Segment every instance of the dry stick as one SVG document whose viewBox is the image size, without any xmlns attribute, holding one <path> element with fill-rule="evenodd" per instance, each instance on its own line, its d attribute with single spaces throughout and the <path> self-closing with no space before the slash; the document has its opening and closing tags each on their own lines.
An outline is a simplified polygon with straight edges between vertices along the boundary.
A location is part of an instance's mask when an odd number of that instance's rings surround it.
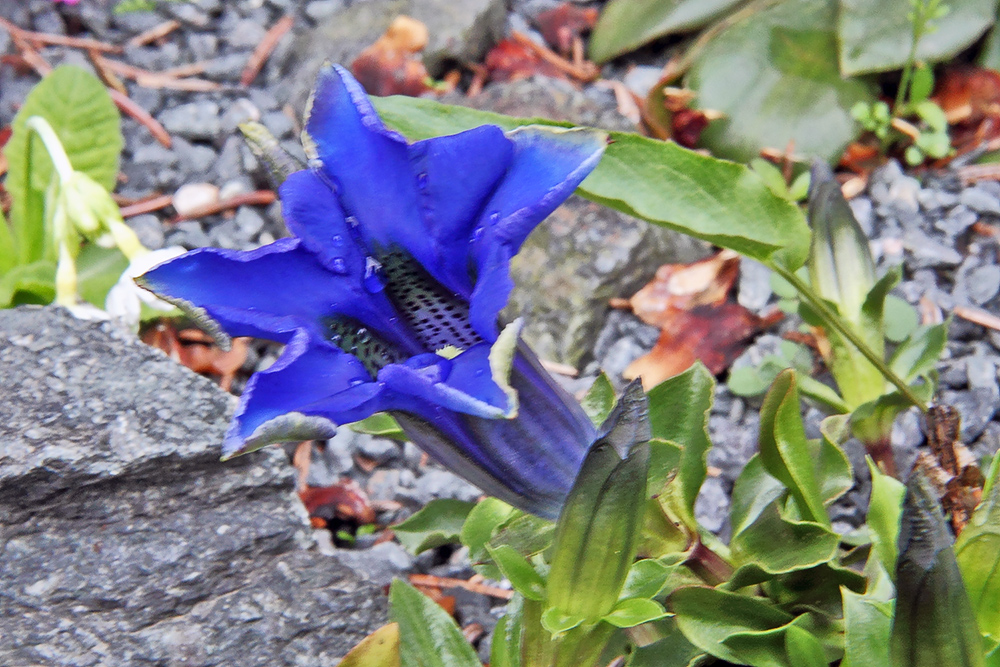
<svg viewBox="0 0 1000 667">
<path fill-rule="evenodd" d="M 213 61 L 200 61 L 164 70 L 159 73 L 164 76 L 168 76 L 178 78 L 193 76 L 204 73 Z"/>
<path fill-rule="evenodd" d="M 153 72 L 118 61 L 104 58 L 103 63 L 108 69 L 120 75 L 134 79 L 139 85 L 148 88 L 178 90 L 192 92 L 207 92 L 219 90 L 224 87 L 219 83 L 202 79 L 178 78 L 169 72 Z"/>
<path fill-rule="evenodd" d="M 433 575 L 411 574 L 409 577 L 411 584 L 436 588 L 463 588 L 472 592 L 481 594 L 501 599 L 508 600 L 513 597 L 513 591 L 497 587 L 454 578 L 438 577 Z"/>
<path fill-rule="evenodd" d="M 963 183 L 967 185 L 983 180 L 1000 180 L 1000 164 L 994 163 L 971 165 L 958 168 L 958 173 Z"/>
<path fill-rule="evenodd" d="M 252 192 L 236 195 L 227 199 L 197 208 L 184 215 L 177 216 L 172 222 L 177 222 L 194 219 L 218 213 L 245 205 L 267 205 L 276 201 L 277 197 L 275 192 L 268 190 L 260 190 Z"/>
<path fill-rule="evenodd" d="M 33 43 L 67 46 L 76 48 L 115 53 L 123 53 L 122 47 L 91 39 L 70 37 L 61 35 L 28 31 L 17 26 L 6 19 L 0 18 L 0 26 L 8 31 L 12 37 L 16 36 Z"/>
<path fill-rule="evenodd" d="M 181 26 L 181 22 L 174 20 L 168 20 L 143 32 L 129 40 L 128 44 L 135 47 L 144 46 L 154 41 L 166 36 Z"/>
<path fill-rule="evenodd" d="M 956 306 L 953 310 L 954 314 L 964 319 L 988 328 L 1000 331 L 1000 317 L 986 311 L 980 309 L 962 306 Z"/>
<path fill-rule="evenodd" d="M 107 87 L 115 89 L 124 94 L 128 94 L 124 84 L 109 65 L 109 60 L 96 51 L 90 50 L 88 53 L 89 58 L 97 71 L 100 77 Z"/>
<path fill-rule="evenodd" d="M 122 112 L 132 117 L 138 122 L 147 128 L 156 139 L 165 147 L 170 148 L 172 144 L 171 138 L 163 126 L 157 121 L 144 109 L 119 91 L 108 87 L 109 94 L 116 105 Z M 11 36 L 26 62 L 41 76 L 45 76 L 52 71 L 52 66 L 18 33 L 11 32 Z"/>
<path fill-rule="evenodd" d="M 250 56 L 241 76 L 241 84 L 248 87 L 260 72 L 263 66 L 283 36 L 292 28 L 294 21 L 294 15 L 286 15 L 277 21 L 268 31 L 260 43 Z"/>
<path fill-rule="evenodd" d="M 172 195 L 160 195 L 125 206 L 121 207 L 121 214 L 123 218 L 127 218 L 138 215 L 155 212 L 172 204 Z"/>
<path fill-rule="evenodd" d="M 593 63 L 587 62 L 580 68 L 546 47 L 538 44 L 525 34 L 512 29 L 511 36 L 517 42 L 533 51 L 541 58 L 561 71 L 581 81 L 592 81 L 600 75 L 600 71 Z"/>
</svg>

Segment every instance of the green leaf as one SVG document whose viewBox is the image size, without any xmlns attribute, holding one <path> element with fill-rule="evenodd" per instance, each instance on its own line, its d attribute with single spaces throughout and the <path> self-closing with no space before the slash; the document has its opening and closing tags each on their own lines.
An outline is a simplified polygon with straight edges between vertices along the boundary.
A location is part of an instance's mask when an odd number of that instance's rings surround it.
<svg viewBox="0 0 1000 667">
<path fill-rule="evenodd" d="M 891 369 L 906 381 L 910 382 L 934 369 L 946 345 L 949 320 L 939 324 L 920 326 L 897 347 L 890 359 L 889 364 Z"/>
<path fill-rule="evenodd" d="M 955 546 L 956 557 L 981 633 L 996 640 L 1000 640 L 1000 488 L 994 484 L 990 490 L 989 495 L 985 496 L 970 521 L 960 535 Z"/>
<path fill-rule="evenodd" d="M 905 486 L 894 478 L 881 472 L 869 456 L 866 460 L 870 471 L 872 487 L 867 518 L 867 522 L 872 540 L 874 552 L 885 572 L 895 573 L 898 554 L 898 540 L 903 501 L 906 491 Z"/>
<path fill-rule="evenodd" d="M 876 96 L 869 81 L 842 78 L 838 69 L 836 37 L 833 29 L 836 10 L 836 0 L 800 0 L 796 2 L 784 2 L 750 15 L 729 27 L 711 41 L 699 54 L 687 76 L 687 86 L 696 92 L 698 108 L 722 111 L 727 117 L 710 124 L 701 136 L 701 143 L 716 155 L 744 162 L 758 156 L 762 148 L 782 149 L 793 141 L 796 153 L 817 157 L 827 162 L 836 162 L 846 145 L 857 136 L 858 128 L 850 109 L 858 102 L 873 102 Z"/>
<path fill-rule="evenodd" d="M 919 63 L 914 67 L 911 82 L 909 95 L 911 104 L 918 104 L 927 100 L 933 91 L 934 83 L 933 69 L 925 63 Z"/>
<path fill-rule="evenodd" d="M 616 627 L 627 628 L 636 626 L 662 618 L 667 615 L 662 605 L 652 599 L 636 598 L 628 598 L 619 601 L 611 612 L 605 616 L 602 620 Z"/>
<path fill-rule="evenodd" d="M 82 299 L 102 309 L 104 308 L 108 292 L 118 281 L 129 265 L 128 259 L 116 248 L 104 248 L 95 244 L 85 244 L 76 259 L 77 281 L 77 291 Z"/>
<path fill-rule="evenodd" d="M 469 558 L 477 572 L 491 578 L 499 579 L 501 575 L 498 568 L 490 562 L 486 546 L 503 525 L 517 517 L 523 513 L 498 499 L 489 497 L 477 503 L 470 512 L 459 534 L 461 542 L 469 549 Z"/>
<path fill-rule="evenodd" d="M 822 644 L 813 634 L 796 626 L 790 626 L 785 633 L 785 647 L 789 664 L 799 667 L 828 667 L 829 663 Z"/>
<path fill-rule="evenodd" d="M 679 468 L 683 453 L 683 448 L 677 443 L 655 438 L 650 440 L 650 460 L 648 484 L 648 490 L 650 494 L 662 493 L 667 483 L 675 477 Z"/>
<path fill-rule="evenodd" d="M 404 521 L 392 527 L 393 531 L 401 544 L 414 555 L 430 549 L 443 545 L 457 543 L 463 526 L 474 505 L 470 503 L 453 499 L 435 499 Z"/>
<path fill-rule="evenodd" d="M 845 655 L 841 667 L 865 667 L 869 665 L 888 665 L 890 661 L 889 641 L 890 639 L 894 591 L 887 573 L 878 560 L 876 555 L 872 554 L 866 567 L 868 578 L 867 590 L 863 593 L 857 593 L 841 585 L 844 620 L 844 647 Z"/>
<path fill-rule="evenodd" d="M 551 546 L 555 530 L 555 522 L 528 514 L 523 514 L 507 520 L 495 533 L 488 543 L 489 547 L 497 547 L 503 545 L 510 546 L 525 557 L 529 557 L 542 552 Z"/>
<path fill-rule="evenodd" d="M 400 667 L 399 627 L 397 623 L 389 623 L 368 636 L 357 645 L 338 663 L 337 667 Z"/>
<path fill-rule="evenodd" d="M 628 667 L 693 667 L 702 663 L 697 658 L 705 655 L 687 640 L 677 626 L 675 619 L 671 618 L 664 618 L 644 626 L 643 631 L 647 634 L 651 635 L 652 643 L 635 647 L 627 663 Z"/>
<path fill-rule="evenodd" d="M 616 402 L 614 388 L 606 374 L 602 372 L 596 379 L 585 395 L 581 402 L 581 406 L 594 425 L 599 427 L 605 420 L 611 412 Z"/>
<path fill-rule="evenodd" d="M 389 599 L 390 605 L 390 616 L 399 626 L 400 656 L 402 664 L 408 667 L 483 667 L 474 650 L 462 634 L 454 620 L 436 603 L 402 580 L 394 579 L 390 587 Z"/>
<path fill-rule="evenodd" d="M 674 33 L 690 31 L 705 25 L 740 4 L 744 0 L 612 0 L 604 8 L 591 36 L 589 48 L 589 55 L 593 61 L 600 63 L 632 50 L 652 40 Z"/>
<path fill-rule="evenodd" d="M 545 596 L 545 582 L 532 565 L 517 551 L 509 545 L 501 545 L 496 547 L 487 546 L 488 552 L 515 590 L 529 600 L 542 601 Z"/>
<path fill-rule="evenodd" d="M 25 303 L 44 304 L 50 303 L 54 299 L 55 291 L 54 285 L 56 268 L 55 263 L 49 260 L 41 260 L 27 264 L 22 264 L 14 267 L 0 277 L 0 309 Z"/>
<path fill-rule="evenodd" d="M 775 196 L 747 167 L 702 155 L 667 142 L 650 139 L 631 133 L 610 132 L 611 141 L 600 163 L 577 190 L 580 195 L 623 212 L 735 251 L 762 262 L 777 262 L 793 270 L 802 265 L 808 252 L 809 233 L 802 214 L 794 204 Z M 438 103 L 428 99 L 394 96 L 372 100 L 384 121 L 412 140 L 455 133 L 485 124 L 495 124 L 506 130 L 529 124 L 564 126 L 568 124 L 538 118 L 522 119 Z"/>
<path fill-rule="evenodd" d="M 935 491 L 922 469 L 918 467 L 910 474 L 901 521 L 896 579 L 897 596 L 891 636 L 892 663 L 894 667 L 938 667 L 944 665 L 959 667 L 985 667 L 982 641 L 977 627 L 976 618 L 965 589 L 952 546 L 952 540 Z"/>
<path fill-rule="evenodd" d="M 735 483 L 732 495 L 730 513 L 734 540 L 743 531 L 750 527 L 763 514 L 765 510 L 786 493 L 786 488 L 781 482 L 766 471 L 759 453 L 752 456 L 742 470 Z"/>
<path fill-rule="evenodd" d="M 507 612 L 496 624 L 492 637 L 489 667 L 521 667 L 520 652 L 521 635 L 520 614 L 512 611 L 508 608 Z"/>
<path fill-rule="evenodd" d="M 9 163 L 6 187 L 13 197 L 12 224 L 22 264 L 44 258 L 46 244 L 43 220 L 44 194 L 53 174 L 52 163 L 40 140 L 36 136 L 31 140 L 32 151 L 28 156 L 28 132 L 25 127 L 26 119 L 36 115 L 45 118 L 58 136 L 74 169 L 86 174 L 110 191 L 114 189 L 117 177 L 119 156 L 123 143 L 120 127 L 120 117 L 104 85 L 90 73 L 77 66 L 59 66 L 32 89 L 14 120 L 12 135 L 4 150 Z"/>
<path fill-rule="evenodd" d="M 15 240 L 13 232 L 4 215 L 2 209 L 0 209 L 0 280 L 9 271 L 21 262 L 18 250 L 15 244 Z"/>
<path fill-rule="evenodd" d="M 837 553 L 840 538 L 826 526 L 810 521 L 797 521 L 782 515 L 776 502 L 772 502 L 761 513 L 758 519 L 735 535 L 731 542 L 731 558 L 735 564 L 752 566 L 769 575 L 777 575 L 810 568 L 831 561 Z"/>
<path fill-rule="evenodd" d="M 656 559 L 642 559 L 633 564 L 629 571 L 624 585 L 620 594 L 620 599 L 635 598 L 654 598 L 664 586 L 673 566 L 668 566 Z"/>
<path fill-rule="evenodd" d="M 980 53 L 977 59 L 978 64 L 983 67 L 994 70 L 1000 70 L 1000 31 L 995 24 L 994 27 L 990 30 Z"/>
<path fill-rule="evenodd" d="M 851 436 L 849 415 L 836 415 L 825 418 L 820 425 L 822 439 L 819 444 L 819 450 L 816 470 L 821 493 L 825 506 L 830 504 L 852 488 L 854 484 L 854 474 L 849 460 L 841 447 Z"/>
<path fill-rule="evenodd" d="M 376 413 L 365 419 L 348 425 L 355 432 L 406 442 L 408 438 L 394 418 L 389 413 Z"/>
<path fill-rule="evenodd" d="M 838 25 L 840 68 L 845 76 L 899 69 L 905 65 L 912 43 L 912 22 L 908 16 L 912 10 L 910 0 L 883 0 L 873 3 L 863 0 L 841 0 Z M 949 59 L 975 42 L 995 22 L 995 0 L 961 0 L 946 3 L 951 11 L 945 16 L 934 21 L 935 30 L 921 36 L 916 54 L 918 60 L 932 63 Z"/>
<path fill-rule="evenodd" d="M 776 629 L 792 621 L 792 616 L 762 599 L 704 587 L 685 587 L 674 591 L 669 598 L 669 608 L 675 613 L 676 622 L 687 640 L 699 649 L 718 658 L 739 664 L 744 664 L 737 653 L 723 642 L 733 635 L 750 631 L 764 631 Z"/>
<path fill-rule="evenodd" d="M 709 415 L 714 398 L 715 383 L 714 378 L 704 365 L 698 362 L 686 371 L 659 384 L 649 392 L 650 425 L 653 437 L 679 444 L 683 447 L 676 482 L 679 486 L 680 496 L 688 513 L 693 516 L 694 504 L 705 478 L 707 469 L 706 457 L 711 445 L 707 431 Z"/>
<path fill-rule="evenodd" d="M 817 478 L 814 459 L 805 434 L 794 371 L 788 370 L 779 375 L 765 399 L 761 408 L 760 439 L 760 459 L 768 473 L 782 482 L 788 489 L 804 519 L 826 526 L 830 524 Z"/>
<path fill-rule="evenodd" d="M 916 309 L 903 299 L 891 294 L 886 297 L 884 310 L 885 338 L 895 343 L 900 343 L 915 331 L 919 323 Z"/>
</svg>

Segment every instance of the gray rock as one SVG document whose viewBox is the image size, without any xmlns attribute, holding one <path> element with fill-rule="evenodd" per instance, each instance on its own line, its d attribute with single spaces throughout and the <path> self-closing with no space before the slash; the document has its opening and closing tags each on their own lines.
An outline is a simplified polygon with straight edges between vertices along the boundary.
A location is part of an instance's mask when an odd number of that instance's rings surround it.
<svg viewBox="0 0 1000 667">
<path fill-rule="evenodd" d="M 260 23 L 252 19 L 242 19 L 235 22 L 233 26 L 226 31 L 225 36 L 226 42 L 232 47 L 236 49 L 247 49 L 251 50 L 257 46 L 263 39 L 266 33 L 266 28 Z"/>
<path fill-rule="evenodd" d="M 4 613 L 0 615 L 0 663 L 7 665 L 126 666 L 140 664 L 239 665 L 330 665 L 385 619 L 384 597 L 338 562 L 307 549 L 311 534 L 304 510 L 294 495 L 294 474 L 279 450 L 269 450 L 224 463 L 217 457 L 235 400 L 203 379 L 110 325 L 78 321 L 60 309 L 23 308 L 0 312 L 0 371 L 5 379 L 0 409 L 0 544 L 4 544 L 0 586 L 4 592 Z"/>
<path fill-rule="evenodd" d="M 149 214 L 145 214 L 129 218 L 126 222 L 130 228 L 134 231 L 142 244 L 147 248 L 154 250 L 164 247 L 165 237 L 163 228 L 159 220 L 155 215 Z"/>
<path fill-rule="evenodd" d="M 234 219 L 234 222 L 239 231 L 240 238 L 247 242 L 257 236 L 263 229 L 265 225 L 265 221 L 262 215 L 252 207 L 248 206 L 244 206 L 239 208 Z"/>
<path fill-rule="evenodd" d="M 1000 199 L 986 190 L 978 186 L 974 186 L 962 190 L 959 196 L 959 201 L 968 208 L 979 213 L 1000 214 Z"/>
<path fill-rule="evenodd" d="M 1000 268 L 995 264 L 988 264 L 977 268 L 970 271 L 965 281 L 966 288 L 970 301 L 977 305 L 981 305 L 993 299 L 1000 290 Z"/>
<path fill-rule="evenodd" d="M 311 486 L 323 487 L 335 485 L 347 473 L 352 469 L 354 464 L 351 454 L 352 442 L 355 435 L 350 429 L 343 428 L 332 438 L 323 444 L 314 444 L 310 462 L 307 484 Z"/>
<path fill-rule="evenodd" d="M 159 118 L 165 129 L 172 134 L 191 140 L 214 140 L 221 131 L 220 110 L 218 104 L 209 100 L 202 100 L 197 102 L 187 103 L 162 111 Z"/>
<path fill-rule="evenodd" d="M 293 122 L 288 115 L 280 111 L 274 111 L 265 114 L 262 119 L 262 122 L 273 135 L 280 139 L 286 139 L 294 136 L 294 127 Z"/>
<path fill-rule="evenodd" d="M 903 236 L 903 243 L 905 248 L 910 254 L 906 259 L 906 263 L 913 268 L 918 268 L 944 266 L 956 266 L 962 262 L 962 255 L 950 245 L 946 245 L 917 228 L 909 228 Z"/>
<path fill-rule="evenodd" d="M 729 516 L 730 500 L 722 479 L 710 476 L 705 479 L 695 503 L 695 516 L 701 526 L 718 535 L 728 523 Z"/>
<path fill-rule="evenodd" d="M 358 433 L 354 440 L 354 448 L 357 453 L 375 462 L 380 465 L 393 461 L 402 457 L 402 448 L 395 440 Z"/>
<path fill-rule="evenodd" d="M 768 302 L 772 293 L 770 281 L 771 277 L 771 270 L 758 262 L 744 257 L 740 263 L 740 270 L 738 294 L 738 302 L 747 309 L 754 311 L 760 311 Z"/>
<path fill-rule="evenodd" d="M 400 499 L 413 501 L 418 505 L 424 505 L 434 499 L 443 498 L 451 498 L 471 502 L 476 500 L 483 495 L 479 489 L 452 473 L 442 469 L 428 467 L 415 481 L 412 487 L 400 490 L 397 495 Z"/>
<path fill-rule="evenodd" d="M 187 34 L 187 44 L 196 62 L 204 61 L 214 57 L 218 51 L 218 38 L 215 34 L 206 32 L 192 32 Z"/>
<path fill-rule="evenodd" d="M 304 10 L 306 15 L 313 20 L 317 22 L 321 22 L 332 17 L 344 8 L 344 0 L 313 0 L 306 5 Z"/>
<path fill-rule="evenodd" d="M 413 566 L 413 558 L 397 542 L 384 542 L 368 549 L 358 550 L 339 549 L 333 555 L 333 559 L 341 563 L 368 581 L 378 586 L 384 586 L 390 584 L 392 579 L 411 570 Z"/>
<path fill-rule="evenodd" d="M 978 217 L 975 212 L 963 205 L 959 205 L 952 208 L 945 217 L 936 219 L 933 226 L 950 237 L 955 237 L 962 233 L 977 221 Z"/>
<path fill-rule="evenodd" d="M 210 147 L 203 144 L 191 143 L 180 137 L 175 137 L 173 143 L 173 149 L 177 156 L 179 169 L 186 173 L 195 179 L 200 180 L 213 166 L 217 158 L 217 153 Z"/>
<path fill-rule="evenodd" d="M 212 80 L 226 82 L 236 82 L 240 80 L 244 68 L 247 62 L 248 54 L 244 53 L 232 53 L 215 58 L 207 64 L 205 72 L 205 77 Z"/>
</svg>

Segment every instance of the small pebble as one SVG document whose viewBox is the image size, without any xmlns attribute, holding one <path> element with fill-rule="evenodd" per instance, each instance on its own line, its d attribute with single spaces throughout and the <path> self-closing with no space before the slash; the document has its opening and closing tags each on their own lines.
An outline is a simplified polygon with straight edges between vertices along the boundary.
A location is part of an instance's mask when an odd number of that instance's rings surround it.
<svg viewBox="0 0 1000 667">
<path fill-rule="evenodd" d="M 190 183 L 182 186 L 175 192 L 172 198 L 172 204 L 176 212 L 181 216 L 185 216 L 203 207 L 217 203 L 220 199 L 219 195 L 220 191 L 218 186 L 210 183 Z"/>
</svg>

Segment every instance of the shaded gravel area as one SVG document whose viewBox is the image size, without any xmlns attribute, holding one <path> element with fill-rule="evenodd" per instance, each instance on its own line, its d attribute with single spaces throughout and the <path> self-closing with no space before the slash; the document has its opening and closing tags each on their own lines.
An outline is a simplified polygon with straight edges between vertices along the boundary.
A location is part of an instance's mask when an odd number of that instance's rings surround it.
<svg viewBox="0 0 1000 667">
<path fill-rule="evenodd" d="M 82 35 L 121 44 L 170 18 L 180 27 L 151 46 L 126 46 L 120 60 L 155 72 L 205 61 L 202 78 L 223 84 L 221 91 L 197 93 L 148 89 L 127 81 L 129 96 L 158 119 L 174 139 L 170 149 L 160 144 L 138 122 L 125 117 L 120 195 L 136 199 L 156 193 L 172 194 L 180 208 L 204 196 L 224 198 L 270 186 L 235 129 L 240 122 L 258 119 L 297 156 L 300 103 L 312 74 L 325 58 L 347 61 L 380 34 L 389 17 L 400 11 L 432 11 L 434 3 L 381 0 L 200 0 L 190 3 L 162 3 L 156 12 L 113 15 L 110 0 L 85 0 L 73 7 L 34 0 L 0 4 L 0 15 L 19 26 L 49 33 Z M 609 296 L 627 296 L 652 276 L 659 262 L 692 260 L 706 251 L 698 244 L 575 199 L 556 216 L 553 229 L 532 237 L 536 249 L 554 267 L 541 277 L 528 266 L 517 270 L 533 284 L 520 285 L 521 294 L 546 281 L 534 297 L 518 296 L 517 308 L 543 323 L 528 332 L 543 357 L 580 367 L 581 377 L 565 380 L 574 391 L 585 389 L 601 367 L 620 383 L 620 371 L 654 344 L 659 332 L 628 314 L 601 308 Z M 912 304 L 931 304 L 947 316 L 959 305 L 1000 313 L 999 237 L 977 234 L 975 222 L 1000 223 L 1000 183 L 986 182 L 966 187 L 950 172 L 912 176 L 892 162 L 874 174 L 867 191 L 850 202 L 882 267 L 903 264 L 905 278 L 895 293 Z M 479 490 L 423 458 L 416 446 L 344 431 L 313 449 L 308 484 L 325 487 L 349 476 L 385 508 L 379 521 L 396 521 L 434 498 L 477 499 Z M 1000 334 L 955 317 L 946 354 L 939 366 L 942 399 L 962 412 L 962 437 L 980 457 L 1000 448 L 998 365 L 1000 361 Z M 175 223 L 172 208 L 127 220 L 146 246 L 252 248 L 286 235 L 278 204 L 241 207 L 231 213 Z M 759 400 L 735 397 L 720 383 L 709 424 L 715 445 L 708 462 L 718 472 L 708 478 L 697 506 L 698 516 L 711 531 L 727 535 L 729 494 L 739 470 L 756 449 Z M 551 115 L 614 129 L 629 129 L 608 90 L 589 85 L 580 91 L 565 82 L 538 78 L 514 84 L 490 84 L 479 98 L 448 100 L 511 113 Z M 480 51 L 511 27 L 531 33 L 530 18 L 557 2 L 526 0 L 513 3 L 463 0 L 431 33 L 455 36 L 434 45 L 436 63 Z M 405 570 L 466 578 L 473 574 L 461 552 L 439 550 L 414 559 L 392 542 L 365 551 L 334 548 L 329 531 L 316 531 L 327 550 L 380 583 Z M 296 17 L 295 28 L 280 43 L 251 87 L 237 85 L 245 64 L 267 29 L 288 13 Z M 834 512 L 839 529 L 860 525 L 869 490 L 862 449 L 854 442 L 847 449 L 860 479 Z M 775 304 L 766 268 L 744 261 L 738 299 L 745 306 L 760 313 Z M 37 77 L 9 66 L 0 68 L 0 127 L 7 125 Z M 903 469 L 927 439 L 917 411 L 906 412 L 893 430 L 893 444 Z M 498 611 L 488 599 L 456 589 L 460 621 L 492 627 Z M 789 320 L 759 339 L 736 364 L 752 364 L 781 343 L 780 333 L 797 325 Z M 618 62 L 606 71 L 638 88 L 648 85 L 656 64 L 631 69 Z M 50 46 L 40 52 L 52 64 L 71 63 L 92 67 L 80 51 Z M 272 364 L 279 350 L 262 343 L 253 345 L 246 371 Z M 806 410 L 809 435 L 817 437 L 821 412 Z M 0 31 L 0 54 L 14 52 L 7 34 Z"/>
</svg>

